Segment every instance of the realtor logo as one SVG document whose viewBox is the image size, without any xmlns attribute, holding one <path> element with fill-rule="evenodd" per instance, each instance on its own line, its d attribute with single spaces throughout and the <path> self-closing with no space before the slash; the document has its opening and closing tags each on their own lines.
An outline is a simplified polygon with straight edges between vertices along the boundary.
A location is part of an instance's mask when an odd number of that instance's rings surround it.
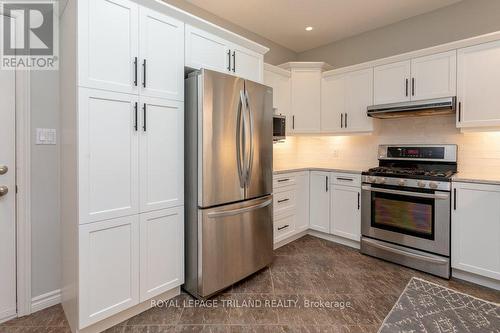
<svg viewBox="0 0 500 333">
<path fill-rule="evenodd" d="M 58 70 L 58 13 L 56 1 L 38 1 L 34 2 L 14 1 L 2 1 L 1 4 L 0 18 L 2 21 L 2 44 L 0 69 L 33 69 L 54 70 Z"/>
</svg>

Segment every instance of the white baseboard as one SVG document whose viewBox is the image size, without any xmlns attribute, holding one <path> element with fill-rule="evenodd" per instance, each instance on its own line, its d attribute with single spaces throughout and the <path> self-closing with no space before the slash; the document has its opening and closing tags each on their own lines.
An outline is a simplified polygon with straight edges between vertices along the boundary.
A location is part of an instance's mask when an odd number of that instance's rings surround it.
<svg viewBox="0 0 500 333">
<path fill-rule="evenodd" d="M 453 268 L 452 269 L 452 277 L 470 282 L 476 284 L 480 285 L 497 290 L 500 290 L 500 281 L 472 273 L 467 272 Z"/>
<path fill-rule="evenodd" d="M 52 306 L 61 303 L 61 291 L 62 290 L 59 289 L 52 291 L 33 298 L 31 304 L 31 312 L 33 313 Z"/>
<path fill-rule="evenodd" d="M 308 233 L 309 235 L 324 239 L 332 242 L 348 246 L 356 249 L 360 249 L 360 242 L 349 239 L 342 237 L 317 231 L 310 229 L 309 228 Z"/>
<path fill-rule="evenodd" d="M 14 309 L 11 309 L 0 312 L 0 323 L 2 323 L 8 321 L 17 317 L 16 310 L 16 308 L 12 308 Z"/>
</svg>

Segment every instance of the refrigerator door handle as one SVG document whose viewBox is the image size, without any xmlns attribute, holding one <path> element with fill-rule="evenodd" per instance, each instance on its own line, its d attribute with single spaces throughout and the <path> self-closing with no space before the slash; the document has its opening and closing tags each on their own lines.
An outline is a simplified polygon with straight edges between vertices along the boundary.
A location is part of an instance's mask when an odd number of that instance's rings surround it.
<svg viewBox="0 0 500 333">
<path fill-rule="evenodd" d="M 250 146 L 249 153 L 248 161 L 248 165 L 246 167 L 246 186 L 249 186 L 251 177 L 253 163 L 254 151 L 254 136 L 253 115 L 250 106 L 249 95 L 247 90 L 245 90 L 245 94 L 246 110 L 248 111 L 249 121 Z"/>
<path fill-rule="evenodd" d="M 238 215 L 247 212 L 262 208 L 268 206 L 272 203 L 273 199 L 272 198 L 262 202 L 248 207 L 233 209 L 234 210 L 217 211 L 211 212 L 206 215 L 210 218 L 225 217 L 225 216 Z"/>
<path fill-rule="evenodd" d="M 243 113 L 244 101 L 243 91 L 240 91 L 240 98 L 238 104 L 237 116 L 236 133 L 236 150 L 237 160 L 238 174 L 241 188 L 245 188 L 245 179 L 244 174 L 245 172 L 242 159 L 242 154 L 244 160 L 245 152 L 245 145 L 244 141 L 245 131 L 245 118 Z"/>
</svg>

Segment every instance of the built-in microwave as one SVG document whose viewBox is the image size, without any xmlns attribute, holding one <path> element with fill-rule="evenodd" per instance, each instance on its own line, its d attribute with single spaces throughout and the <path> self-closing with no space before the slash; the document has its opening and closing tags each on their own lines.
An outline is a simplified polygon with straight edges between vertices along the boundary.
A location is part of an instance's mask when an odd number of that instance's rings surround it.
<svg viewBox="0 0 500 333">
<path fill-rule="evenodd" d="M 286 138 L 286 117 L 283 115 L 274 115 L 273 118 L 273 140 L 275 141 L 282 140 Z"/>
</svg>

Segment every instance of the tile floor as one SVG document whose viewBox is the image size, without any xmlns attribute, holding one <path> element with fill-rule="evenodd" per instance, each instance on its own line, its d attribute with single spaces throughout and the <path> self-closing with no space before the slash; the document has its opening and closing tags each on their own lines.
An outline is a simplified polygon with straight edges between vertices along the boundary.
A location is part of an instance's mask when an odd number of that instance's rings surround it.
<svg viewBox="0 0 500 333">
<path fill-rule="evenodd" d="M 500 302 L 500 292 L 457 280 L 448 281 L 364 255 L 353 249 L 309 236 L 305 236 L 277 250 L 274 262 L 271 266 L 230 288 L 214 299 L 218 302 L 216 308 L 192 307 L 192 297 L 182 293 L 167 307 L 153 308 L 110 329 L 109 333 L 232 332 L 256 333 L 261 332 L 313 332 L 317 333 L 358 332 L 376 332 L 412 276 L 420 277 L 489 301 Z M 70 333 L 61 307 L 57 305 L 26 317 L 16 319 L 0 325 L 0 333 Z"/>
</svg>

